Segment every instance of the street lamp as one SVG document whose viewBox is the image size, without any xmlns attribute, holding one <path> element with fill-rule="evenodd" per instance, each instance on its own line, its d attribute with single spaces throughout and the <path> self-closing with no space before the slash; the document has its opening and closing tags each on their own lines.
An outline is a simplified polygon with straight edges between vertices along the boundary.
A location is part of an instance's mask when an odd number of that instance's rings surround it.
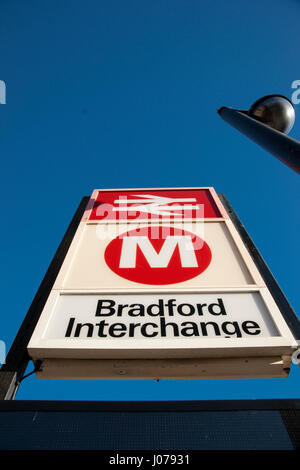
<svg viewBox="0 0 300 470">
<path fill-rule="evenodd" d="M 258 100 L 250 107 L 249 111 L 232 109 L 228 107 L 222 107 L 217 111 L 221 118 L 282 161 L 295 171 L 300 173 L 300 142 L 285 135 L 292 129 L 295 119 L 295 111 L 292 102 L 287 98 L 281 95 L 267 95 Z"/>
</svg>

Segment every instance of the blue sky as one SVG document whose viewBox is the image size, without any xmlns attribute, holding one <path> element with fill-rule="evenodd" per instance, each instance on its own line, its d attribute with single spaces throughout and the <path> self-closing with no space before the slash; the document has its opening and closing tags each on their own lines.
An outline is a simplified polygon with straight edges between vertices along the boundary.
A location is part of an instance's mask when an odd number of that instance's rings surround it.
<svg viewBox="0 0 300 470">
<path fill-rule="evenodd" d="M 0 233 L 2 302 L 0 339 L 10 346 L 82 195 L 90 195 L 94 188 L 213 186 L 227 196 L 296 312 L 300 312 L 299 287 L 299 204 L 300 188 L 298 175 L 222 121 L 216 111 L 222 105 L 246 109 L 258 98 L 266 94 L 279 93 L 291 98 L 293 81 L 300 79 L 298 57 L 300 2 L 295 0 L 229 1 L 202 2 L 198 0 L 112 0 L 108 2 L 71 0 L 67 1 L 1 1 L 0 12 L 0 79 L 7 84 L 7 103 L 0 106 L 0 130 L 2 229 Z M 17 399 L 148 400 L 160 400 L 299 397 L 300 370 L 294 365 L 288 379 L 208 381 L 65 381 L 44 381 L 31 377 L 24 381 L 17 395 Z M 300 107 L 296 105 L 296 123 L 290 135 L 300 139 Z"/>
</svg>

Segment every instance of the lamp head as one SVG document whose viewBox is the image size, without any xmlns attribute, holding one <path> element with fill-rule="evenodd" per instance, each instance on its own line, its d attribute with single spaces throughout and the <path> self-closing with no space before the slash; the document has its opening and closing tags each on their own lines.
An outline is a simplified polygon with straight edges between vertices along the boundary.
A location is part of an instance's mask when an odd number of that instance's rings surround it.
<svg viewBox="0 0 300 470">
<path fill-rule="evenodd" d="M 248 111 L 248 115 L 253 118 L 271 127 L 280 132 L 287 133 L 292 129 L 295 119 L 295 111 L 292 102 L 287 98 L 281 95 L 268 95 L 261 98 L 254 103 Z"/>
</svg>

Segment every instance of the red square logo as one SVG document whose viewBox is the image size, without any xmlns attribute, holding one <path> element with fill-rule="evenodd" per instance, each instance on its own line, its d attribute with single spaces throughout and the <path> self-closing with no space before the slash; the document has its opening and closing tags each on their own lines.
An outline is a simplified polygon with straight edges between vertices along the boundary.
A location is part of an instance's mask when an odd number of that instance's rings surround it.
<svg viewBox="0 0 300 470">
<path fill-rule="evenodd" d="M 217 218 L 223 217 L 220 210 L 208 188 L 200 189 L 158 189 L 111 191 L 103 191 L 99 190 L 90 214 L 89 220 L 126 221 L 145 221 L 194 219 Z"/>
</svg>

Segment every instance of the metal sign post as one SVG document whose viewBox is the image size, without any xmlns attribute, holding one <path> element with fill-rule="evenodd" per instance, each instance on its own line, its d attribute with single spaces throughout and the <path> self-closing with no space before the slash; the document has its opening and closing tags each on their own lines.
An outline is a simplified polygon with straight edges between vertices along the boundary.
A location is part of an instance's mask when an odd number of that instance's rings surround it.
<svg viewBox="0 0 300 470">
<path fill-rule="evenodd" d="M 83 197 L 63 238 L 39 288 L 24 320 L 19 330 L 7 355 L 5 363 L 2 366 L 0 372 L 0 400 L 9 400 L 15 396 L 16 390 L 30 360 L 27 350 L 27 345 L 37 323 L 63 262 L 78 227 L 80 221 L 88 203 L 90 197 Z"/>
</svg>

